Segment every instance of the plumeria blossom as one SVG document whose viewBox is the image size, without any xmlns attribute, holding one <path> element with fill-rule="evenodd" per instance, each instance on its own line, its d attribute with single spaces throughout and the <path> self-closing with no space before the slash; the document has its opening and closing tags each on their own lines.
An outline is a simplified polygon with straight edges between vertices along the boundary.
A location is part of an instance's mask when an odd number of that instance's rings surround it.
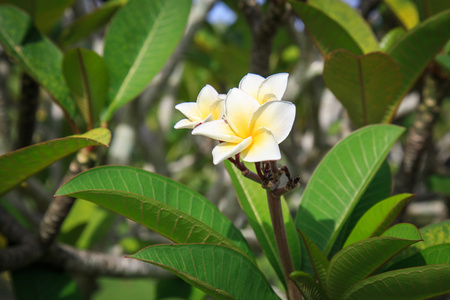
<svg viewBox="0 0 450 300">
<path fill-rule="evenodd" d="M 213 150 L 213 163 L 217 164 L 239 153 L 242 160 L 249 162 L 256 162 L 274 160 L 279 160 L 281 156 L 278 144 L 282 142 L 288 135 L 292 127 L 295 117 L 295 105 L 287 101 L 272 101 L 266 102 L 261 105 L 259 101 L 241 89 L 233 88 L 227 95 L 225 102 L 225 119 L 222 119 L 209 122 L 195 128 L 191 133 L 195 135 L 203 135 L 221 141 Z"/>
<path fill-rule="evenodd" d="M 289 73 L 280 73 L 272 75 L 266 78 L 256 74 L 250 73 L 243 77 L 239 84 L 239 89 L 247 93 L 257 100 L 261 105 L 267 102 L 277 100 L 281 100 L 286 90 L 288 81 Z"/>
<path fill-rule="evenodd" d="M 223 102 L 225 98 L 225 95 L 219 94 L 211 85 L 207 85 L 203 87 L 198 96 L 196 102 L 189 102 L 181 103 L 175 106 L 176 110 L 177 109 L 187 117 L 181 120 L 175 124 L 174 128 L 177 129 L 185 128 L 192 129 L 200 124 L 209 122 L 215 120 L 221 119 L 223 115 Z"/>
</svg>

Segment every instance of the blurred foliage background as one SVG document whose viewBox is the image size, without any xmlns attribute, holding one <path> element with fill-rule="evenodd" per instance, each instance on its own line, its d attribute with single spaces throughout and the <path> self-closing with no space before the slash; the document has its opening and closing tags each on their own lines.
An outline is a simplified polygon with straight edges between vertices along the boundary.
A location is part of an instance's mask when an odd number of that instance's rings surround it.
<svg viewBox="0 0 450 300">
<path fill-rule="evenodd" d="M 239 1 L 194 0 L 187 28 L 178 48 L 160 72 L 141 95 L 115 112 L 108 126 L 114 136 L 110 148 L 100 150 L 98 164 L 130 165 L 152 171 L 179 181 L 198 191 L 212 201 L 241 229 L 256 253 L 261 252 L 253 233 L 240 209 L 224 166 L 212 164 L 213 141 L 199 136 L 192 136 L 188 130 L 174 130 L 173 125 L 183 116 L 173 108 L 177 103 L 194 101 L 203 86 L 210 83 L 221 94 L 237 86 L 241 78 L 251 70 L 252 32 Z M 286 197 L 294 213 L 300 201 L 303 188 L 323 155 L 338 141 L 354 129 L 343 106 L 326 87 L 322 75 L 324 60 L 300 19 L 293 14 L 286 14 L 281 21 L 273 40 L 269 63 L 269 73 L 290 72 L 289 85 L 284 98 L 297 104 L 297 115 L 291 135 L 281 146 L 283 154 L 282 163 L 288 165 L 292 173 L 300 174 L 302 187 Z M 406 135 L 388 157 L 396 189 L 405 189 L 405 178 L 414 177 L 406 186 L 406 191 L 418 194 L 405 209 L 399 221 L 411 222 L 419 227 L 449 219 L 450 193 L 450 139 L 449 44 L 438 57 L 426 70 L 402 102 L 393 122 L 411 129 L 424 119 L 423 111 L 429 85 L 426 78 L 431 73 L 440 75 L 435 87 L 436 103 L 425 108 L 436 113 L 427 131 L 426 145 L 421 151 L 415 174 L 402 174 L 400 168 L 405 155 Z M 202 293 L 166 272 L 158 272 L 146 278 L 115 278 L 65 272 L 41 262 L 20 270 L 1 274 L 0 299 L 204 299 Z M 46 92 L 0 49 L 0 155 L 21 147 L 73 134 L 59 107 L 54 104 Z M 75 46 L 92 49 L 101 55 L 105 35 L 110 21 L 127 0 L 103 1 L 89 0 L 39 1 L 2 1 L 0 3 L 14 3 L 30 13 L 37 27 L 64 51 Z M 76 201 L 63 225 L 58 241 L 81 249 L 118 255 L 132 253 L 148 245 L 166 242 L 164 238 L 135 223 L 86 201 Z M 71 156 L 52 165 L 2 197 L 0 202 L 27 230 L 36 231 L 42 217 L 72 160 Z M 366 20 L 379 40 L 394 28 L 410 29 L 429 12 L 423 1 L 348 1 Z M 269 279 L 277 286 L 275 277 L 267 262 L 261 258 L 259 262 Z M 394 3 L 412 3 L 412 12 L 406 8 L 398 10 Z M 263 11 L 268 9 L 267 0 L 256 1 Z M 442 8 L 432 6 L 437 10 L 448 8 L 448 1 L 442 1 Z M 3 246 L 6 242 L 0 235 L 0 241 Z"/>
</svg>

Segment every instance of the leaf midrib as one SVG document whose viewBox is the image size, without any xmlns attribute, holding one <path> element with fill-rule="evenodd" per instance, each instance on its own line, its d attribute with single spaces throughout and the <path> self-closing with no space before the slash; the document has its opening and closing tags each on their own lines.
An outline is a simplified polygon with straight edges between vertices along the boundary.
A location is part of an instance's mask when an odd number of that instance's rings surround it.
<svg viewBox="0 0 450 300">
<path fill-rule="evenodd" d="M 124 79 L 121 86 L 116 95 L 111 105 L 111 109 L 116 107 L 120 101 L 122 96 L 125 92 L 129 85 L 130 81 L 134 75 L 137 69 L 137 67 L 143 59 L 145 55 L 150 43 L 154 36 L 156 31 L 160 27 L 161 19 L 164 19 L 166 12 L 166 2 L 164 0 L 161 8 L 155 19 L 151 30 L 149 34 L 145 40 L 144 39 L 143 47 L 141 47 L 136 59 Z"/>
</svg>

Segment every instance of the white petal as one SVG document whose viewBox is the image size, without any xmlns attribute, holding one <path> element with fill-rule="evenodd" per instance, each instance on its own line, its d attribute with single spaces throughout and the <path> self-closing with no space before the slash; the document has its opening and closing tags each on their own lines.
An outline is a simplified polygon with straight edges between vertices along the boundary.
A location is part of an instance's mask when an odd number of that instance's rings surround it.
<svg viewBox="0 0 450 300">
<path fill-rule="evenodd" d="M 217 91 L 210 85 L 206 85 L 206 86 L 202 88 L 197 98 L 197 102 L 198 108 L 203 119 L 211 113 L 210 108 L 211 105 L 215 102 L 219 100 Z"/>
<path fill-rule="evenodd" d="M 225 101 L 225 113 L 226 119 L 231 128 L 235 131 L 237 135 L 245 139 L 249 136 L 249 126 L 251 117 L 254 111 L 260 106 L 257 100 L 252 97 L 248 94 L 237 88 L 233 88 L 229 92 Z"/>
<path fill-rule="evenodd" d="M 252 142 L 252 137 L 248 137 L 248 138 L 237 144 L 235 143 L 229 143 L 227 142 L 221 143 L 214 148 L 212 152 L 213 156 L 213 163 L 216 165 L 221 162 L 228 158 L 233 156 L 241 152 L 249 146 Z"/>
<path fill-rule="evenodd" d="M 224 107 L 225 103 L 224 98 L 218 98 L 220 99 L 210 105 L 209 110 L 210 112 L 213 116 L 215 120 L 217 120 L 222 119 L 222 118 L 224 114 Z"/>
<path fill-rule="evenodd" d="M 174 128 L 177 129 L 192 129 L 200 123 L 200 121 L 191 121 L 187 119 L 182 119 L 174 125 Z"/>
<path fill-rule="evenodd" d="M 269 101 L 276 100 L 281 100 L 286 90 L 288 79 L 289 73 L 279 73 L 270 76 L 265 79 L 261 84 L 257 97 L 258 101 L 262 104 Z"/>
<path fill-rule="evenodd" d="M 252 145 L 241 152 L 240 156 L 244 161 L 251 162 L 257 162 L 273 160 L 280 160 L 281 156 L 277 141 L 271 131 L 265 128 L 259 128 L 252 137 L 253 141 Z"/>
<path fill-rule="evenodd" d="M 272 101 L 264 104 L 259 107 L 254 113 L 251 120 L 250 127 L 250 132 L 256 132 L 259 128 L 264 127 L 270 130 L 274 135 L 278 143 L 281 143 L 289 134 L 292 128 L 294 122 L 296 110 L 295 106 L 293 103 L 286 101 Z"/>
<path fill-rule="evenodd" d="M 205 123 L 195 128 L 192 132 L 193 135 L 201 135 L 217 140 L 227 142 L 236 143 L 240 143 L 243 139 L 237 136 L 227 123 L 223 120 L 217 120 Z"/>
<path fill-rule="evenodd" d="M 196 102 L 184 102 L 186 103 L 181 103 L 176 105 L 175 108 L 185 115 L 189 120 L 194 121 L 200 121 L 204 118 L 202 118 L 199 110 L 198 111 L 198 106 Z"/>
<path fill-rule="evenodd" d="M 240 89 L 249 94 L 256 99 L 257 99 L 259 90 L 261 85 L 264 80 L 264 76 L 263 78 L 262 76 L 255 74 L 250 73 L 248 74 L 242 78 L 239 84 L 239 89 Z"/>
</svg>

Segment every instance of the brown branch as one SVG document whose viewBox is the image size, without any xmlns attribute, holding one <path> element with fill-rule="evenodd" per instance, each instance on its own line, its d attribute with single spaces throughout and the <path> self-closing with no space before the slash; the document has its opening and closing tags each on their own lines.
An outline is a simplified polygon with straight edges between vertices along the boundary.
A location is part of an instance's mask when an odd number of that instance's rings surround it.
<svg viewBox="0 0 450 300">
<path fill-rule="evenodd" d="M 272 49 L 272 45 L 273 39 L 280 25 L 284 23 L 286 8 L 285 10 L 286 5 L 285 1 L 279 0 L 271 0 L 268 5 L 267 12 L 262 13 L 261 8 L 254 0 L 239 0 L 239 6 L 245 17 L 252 33 L 252 42 L 250 62 L 250 72 L 265 76 L 269 76 L 269 60 Z"/>
<path fill-rule="evenodd" d="M 43 245 L 47 246 L 51 245 L 59 233 L 63 222 L 67 216 L 74 203 L 75 198 L 69 197 L 58 197 L 53 199 L 53 200 L 48 207 L 41 222 L 39 232 L 39 237 Z M 80 150 L 75 158 L 71 163 L 69 167 L 69 170 L 63 181 L 64 183 L 77 174 L 87 169 L 92 165 L 94 161 L 90 151 L 85 148 Z"/>
<path fill-rule="evenodd" d="M 420 169 L 422 158 L 427 149 L 432 137 L 432 130 L 440 112 L 441 106 L 445 93 L 440 93 L 443 95 L 438 95 L 438 86 L 439 82 L 438 78 L 433 78 L 431 74 L 427 74 L 424 79 L 424 85 L 422 95 L 422 100 L 419 106 L 412 126 L 409 130 L 405 146 L 405 152 L 396 180 L 395 193 L 412 192 Z"/>
<path fill-rule="evenodd" d="M 32 144 L 32 139 L 35 127 L 36 113 L 39 101 L 39 84 L 30 76 L 26 73 L 23 73 L 21 80 L 22 85 L 21 90 L 21 95 L 19 99 L 19 105 L 18 134 L 18 138 L 16 142 L 15 149 L 23 148 Z"/>
<path fill-rule="evenodd" d="M 67 245 L 54 244 L 45 252 L 45 248 L 35 236 L 29 232 L 13 217 L 0 205 L 0 233 L 6 237 L 10 245 L 7 249 L 0 250 L 0 271 L 17 269 L 25 267 L 33 263 L 40 262 L 51 264 L 66 271 L 79 273 L 89 275 L 97 275 L 119 277 L 140 277 L 144 276 L 161 277 L 169 276 L 170 273 L 158 267 L 138 261 L 117 256 L 80 250 Z"/>
</svg>

